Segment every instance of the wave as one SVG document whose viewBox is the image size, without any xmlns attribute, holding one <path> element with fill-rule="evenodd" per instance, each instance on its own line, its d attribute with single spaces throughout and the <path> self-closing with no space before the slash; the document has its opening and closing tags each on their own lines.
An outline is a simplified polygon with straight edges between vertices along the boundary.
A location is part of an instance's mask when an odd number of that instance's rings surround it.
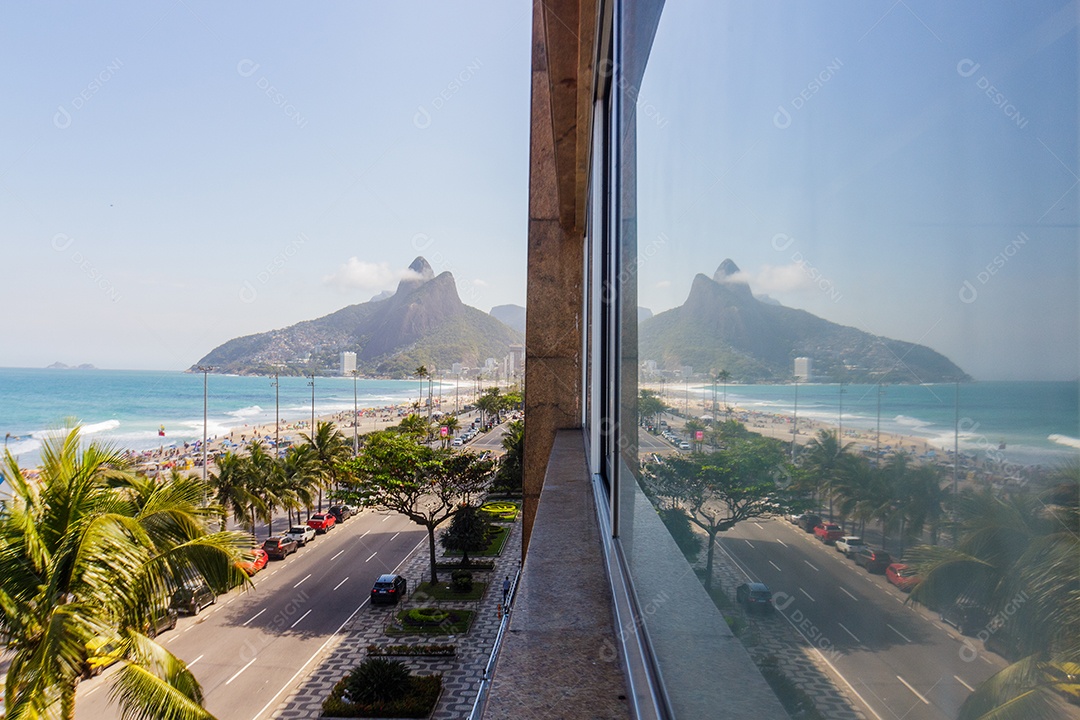
<svg viewBox="0 0 1080 720">
<path fill-rule="evenodd" d="M 900 425 L 917 429 L 929 427 L 933 425 L 933 423 L 928 421 L 913 417 L 902 415 L 898 415 L 893 418 L 893 421 Z"/>
<path fill-rule="evenodd" d="M 119 420 L 112 419 L 103 422 L 81 425 L 81 434 L 87 435 L 101 433 L 116 429 L 121 424 Z"/>
<path fill-rule="evenodd" d="M 230 411 L 225 414 L 235 417 L 239 419 L 256 416 L 261 414 L 265 411 L 258 405 L 254 405 Z"/>
<path fill-rule="evenodd" d="M 1052 434 L 1047 437 L 1052 442 L 1067 446 L 1073 448 L 1080 449 L 1080 439 L 1060 434 Z"/>
</svg>

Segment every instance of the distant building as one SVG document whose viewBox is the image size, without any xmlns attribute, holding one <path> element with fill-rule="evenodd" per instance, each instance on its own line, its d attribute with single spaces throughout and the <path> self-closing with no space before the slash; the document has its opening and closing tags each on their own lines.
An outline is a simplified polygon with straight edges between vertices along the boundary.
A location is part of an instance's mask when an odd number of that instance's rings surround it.
<svg viewBox="0 0 1080 720">
<path fill-rule="evenodd" d="M 794 375 L 797 380 L 806 382 L 811 380 L 812 372 L 812 359 L 807 357 L 798 357 L 794 359 Z"/>
<path fill-rule="evenodd" d="M 355 352 L 346 351 L 340 353 L 340 361 L 341 375 L 346 376 L 350 375 L 356 371 L 356 360 L 357 356 Z"/>
</svg>

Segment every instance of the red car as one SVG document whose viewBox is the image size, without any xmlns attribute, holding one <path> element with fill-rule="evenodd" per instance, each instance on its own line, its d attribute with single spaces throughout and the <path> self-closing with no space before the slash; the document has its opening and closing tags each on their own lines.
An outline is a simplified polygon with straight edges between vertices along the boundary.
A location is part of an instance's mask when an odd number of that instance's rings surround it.
<svg viewBox="0 0 1080 720">
<path fill-rule="evenodd" d="M 317 533 L 324 533 L 335 526 L 336 522 L 336 518 L 331 513 L 321 513 L 313 515 L 308 521 L 306 525 L 315 529 Z"/>
<path fill-rule="evenodd" d="M 904 592 L 910 592 L 921 580 L 914 569 L 903 563 L 892 563 L 886 569 L 885 575 L 888 581 Z"/>
<path fill-rule="evenodd" d="M 236 563 L 238 567 L 249 576 L 252 576 L 265 567 L 268 561 L 268 554 L 260 547 L 251 549 L 252 561 L 243 561 Z"/>
<path fill-rule="evenodd" d="M 838 525 L 829 523 L 822 523 L 815 526 L 814 533 L 816 537 L 826 544 L 831 544 L 844 536 L 844 532 Z"/>
</svg>

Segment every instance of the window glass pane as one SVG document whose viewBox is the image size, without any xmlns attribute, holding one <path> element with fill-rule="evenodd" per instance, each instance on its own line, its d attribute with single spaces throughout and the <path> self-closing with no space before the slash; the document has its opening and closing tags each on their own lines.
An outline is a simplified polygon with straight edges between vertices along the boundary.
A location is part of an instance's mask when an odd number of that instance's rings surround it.
<svg viewBox="0 0 1080 720">
<path fill-rule="evenodd" d="M 821 675 L 857 708 L 863 700 L 882 718 L 893 711 L 881 697 L 904 697 L 929 717 L 954 718 L 973 689 L 1025 653 L 1061 658 L 1080 629 L 1080 610 L 1066 600 L 1077 566 L 1074 513 L 1080 456 L 1078 401 L 1080 314 L 1077 9 L 1065 2 L 733 3 L 666 2 L 654 32 L 647 7 L 624 8 L 620 128 L 622 296 L 635 304 L 623 322 L 621 446 L 637 452 L 621 466 L 619 534 L 642 602 L 653 610 L 645 622 L 676 705 L 683 671 L 699 683 L 684 640 L 722 615 L 742 628 L 754 603 L 735 594 L 742 581 L 767 584 L 775 612 L 762 621 L 763 633 L 801 632 L 854 688 L 877 688 L 855 699 L 847 686 Z M 976 531 L 1010 524 L 997 555 L 978 545 Z M 868 552 L 837 553 L 832 525 L 870 545 Z M 779 516 L 788 510 L 818 517 L 804 529 Z M 1036 550 L 1058 537 L 1058 566 Z"/>
</svg>

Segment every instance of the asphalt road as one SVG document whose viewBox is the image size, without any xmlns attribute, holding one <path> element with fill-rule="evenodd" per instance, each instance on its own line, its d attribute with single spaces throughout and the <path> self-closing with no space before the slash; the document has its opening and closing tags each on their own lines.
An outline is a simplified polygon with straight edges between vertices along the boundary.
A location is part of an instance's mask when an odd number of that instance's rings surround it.
<svg viewBox="0 0 1080 720">
<path fill-rule="evenodd" d="M 255 720 L 266 717 L 296 683 L 301 673 L 353 615 L 366 612 L 371 585 L 379 574 L 394 571 L 418 543 L 426 541 L 426 531 L 401 516 L 364 512 L 329 531 L 283 561 L 273 561 L 253 578 L 254 588 L 232 591 L 194 617 L 181 617 L 177 629 L 160 635 L 158 640 L 170 651 L 187 662 L 203 687 L 205 706 L 221 720 Z M 76 717 L 80 720 L 98 720 L 120 717 L 116 707 L 108 703 L 109 684 L 116 665 L 97 678 L 79 684 Z M 408 578 L 410 593 L 419 578 Z"/>
<path fill-rule="evenodd" d="M 911 719 L 953 720 L 971 689 L 1007 664 L 995 654 L 985 651 L 978 640 L 964 638 L 926 609 L 904 604 L 906 595 L 888 583 L 882 575 L 873 575 L 784 519 L 741 522 L 717 542 L 751 578 L 764 582 L 772 589 L 777 612 L 760 622 L 791 622 L 855 692 L 878 720 Z"/>
</svg>

